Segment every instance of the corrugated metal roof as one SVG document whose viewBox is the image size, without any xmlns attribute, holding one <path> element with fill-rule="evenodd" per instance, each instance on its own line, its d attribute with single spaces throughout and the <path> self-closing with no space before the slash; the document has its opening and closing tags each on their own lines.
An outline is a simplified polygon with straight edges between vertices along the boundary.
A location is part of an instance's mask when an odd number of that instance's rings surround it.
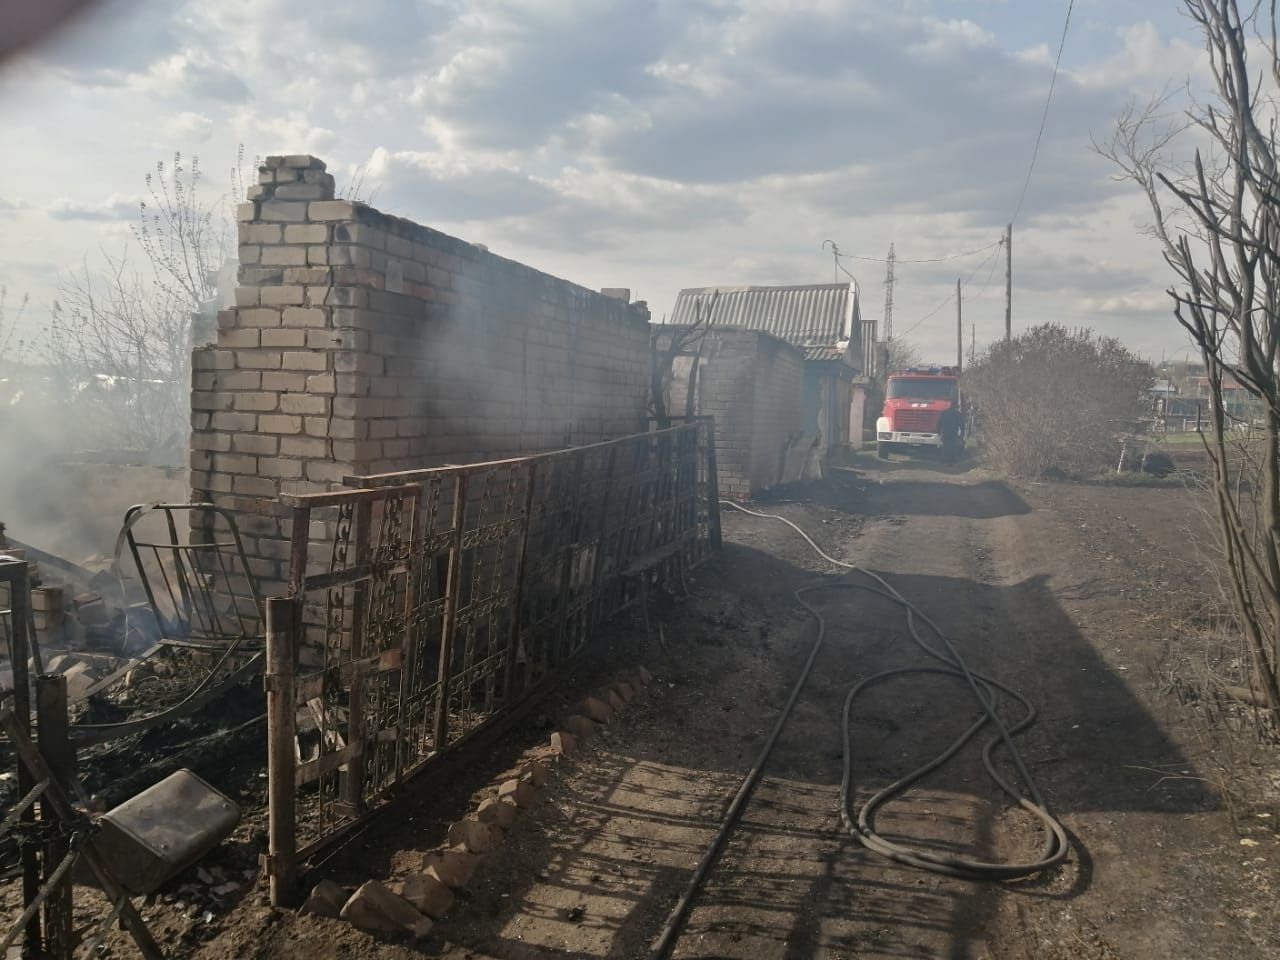
<svg viewBox="0 0 1280 960">
<path fill-rule="evenodd" d="M 695 304 L 701 299 L 705 310 L 713 294 L 719 293 L 715 308 L 714 322 L 718 326 L 732 326 L 764 331 L 798 346 L 830 346 L 851 339 L 851 326 L 856 309 L 857 293 L 853 283 L 833 283 L 790 286 L 749 286 L 688 288 L 680 291 L 670 321 L 674 324 L 689 324 L 695 322 Z"/>
<path fill-rule="evenodd" d="M 839 361 L 844 359 L 846 350 L 838 345 L 806 345 L 802 349 L 806 360 L 824 360 Z"/>
</svg>

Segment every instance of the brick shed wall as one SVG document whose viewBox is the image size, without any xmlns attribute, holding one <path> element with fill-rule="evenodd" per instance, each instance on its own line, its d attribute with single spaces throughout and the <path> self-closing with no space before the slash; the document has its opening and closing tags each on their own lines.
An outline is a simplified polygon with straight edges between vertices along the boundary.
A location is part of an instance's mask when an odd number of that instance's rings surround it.
<svg viewBox="0 0 1280 960">
<path fill-rule="evenodd" d="M 427 227 L 379 212 L 362 203 L 333 199 L 333 179 L 315 157 L 269 157 L 239 214 L 240 268 L 235 308 L 219 314 L 217 343 L 193 352 L 191 498 L 237 507 L 252 507 L 241 500 L 329 489 L 345 476 L 463 462 L 589 443 L 646 429 L 649 347 L 647 310 L 553 277 Z M 287 560 L 288 521 L 272 516 L 246 515 L 240 523 L 264 596 L 281 587 Z"/>
<path fill-rule="evenodd" d="M 804 365 L 802 352 L 783 341 L 762 332 L 726 328 L 707 332 L 703 345 L 698 378 L 698 413 L 715 417 L 717 466 L 721 496 L 745 500 L 781 481 L 785 450 L 801 432 Z M 682 413 L 691 357 L 678 365 L 668 400 L 671 413 Z M 660 350 L 668 347 L 670 334 L 660 326 L 654 328 Z"/>
<path fill-rule="evenodd" d="M 752 447 L 750 482 L 752 492 L 773 486 L 781 481 L 787 448 L 802 434 L 803 418 L 802 406 L 805 364 L 802 352 L 783 341 L 770 336 L 759 336 L 754 375 Z"/>
</svg>

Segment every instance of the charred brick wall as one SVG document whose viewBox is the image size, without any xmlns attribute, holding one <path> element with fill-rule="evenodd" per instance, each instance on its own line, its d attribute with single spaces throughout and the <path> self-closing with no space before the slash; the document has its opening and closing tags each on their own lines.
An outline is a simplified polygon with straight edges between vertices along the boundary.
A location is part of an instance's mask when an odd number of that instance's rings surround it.
<svg viewBox="0 0 1280 960">
<path fill-rule="evenodd" d="M 804 380 L 804 359 L 801 351 L 776 337 L 756 331 L 724 328 L 710 330 L 701 345 L 697 377 L 697 413 L 715 418 L 717 467 L 720 494 L 742 500 L 781 482 L 786 453 L 803 429 L 802 403 Z M 684 411 L 689 370 L 698 354 L 696 337 L 683 356 L 677 358 L 667 406 L 675 415 Z M 654 327 L 660 350 L 669 349 L 672 328 Z"/>
<path fill-rule="evenodd" d="M 288 522 L 260 504 L 282 494 L 330 489 L 346 476 L 486 459 L 588 443 L 645 429 L 649 355 L 648 310 L 545 274 L 430 228 L 377 211 L 363 203 L 334 199 L 334 181 L 316 157 L 269 157 L 238 216 L 240 268 L 235 307 L 219 314 L 217 341 L 193 354 L 191 497 L 247 511 L 241 524 L 264 595 L 282 586 L 288 554 Z"/>
</svg>

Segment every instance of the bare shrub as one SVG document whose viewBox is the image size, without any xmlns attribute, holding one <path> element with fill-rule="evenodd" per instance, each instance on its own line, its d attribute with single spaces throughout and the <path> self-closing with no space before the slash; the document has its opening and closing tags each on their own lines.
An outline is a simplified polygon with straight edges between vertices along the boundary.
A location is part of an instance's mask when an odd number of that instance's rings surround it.
<svg viewBox="0 0 1280 960">
<path fill-rule="evenodd" d="M 1012 339 L 995 343 L 964 373 L 964 389 L 976 408 L 980 433 L 989 465 L 1008 476 L 1035 478 L 1055 475 L 1078 476 L 1095 472 L 1115 458 L 1120 436 L 1131 430 L 1147 409 L 1146 393 L 1155 379 L 1152 368 L 1114 339 L 1047 323 Z"/>
<path fill-rule="evenodd" d="M 0 283 L 0 373 L 6 372 L 6 368 L 23 361 L 30 347 L 29 341 L 20 334 L 19 328 L 29 303 L 29 296 L 24 294 L 14 308 L 10 309 L 8 288 Z"/>
</svg>

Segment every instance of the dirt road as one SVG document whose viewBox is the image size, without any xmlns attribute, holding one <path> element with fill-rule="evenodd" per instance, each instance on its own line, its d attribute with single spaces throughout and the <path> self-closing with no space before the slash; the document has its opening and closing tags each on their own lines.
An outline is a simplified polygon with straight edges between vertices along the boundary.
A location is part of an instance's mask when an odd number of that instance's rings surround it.
<svg viewBox="0 0 1280 960">
<path fill-rule="evenodd" d="M 1183 709 L 1160 695 L 1154 681 L 1169 622 L 1199 600 L 1201 574 L 1188 538 L 1198 526 L 1193 496 L 1180 489 L 1043 485 L 1014 489 L 970 467 L 868 462 L 763 508 L 792 518 L 833 554 L 874 569 L 949 630 L 972 666 L 1016 686 L 1039 706 L 1042 719 L 1020 741 L 1024 755 L 1075 842 L 1067 864 L 1038 879 L 1003 885 L 977 884 L 896 866 L 864 850 L 842 831 L 837 806 L 841 759 L 841 703 L 851 683 L 884 669 L 924 662 L 908 639 L 899 610 L 880 598 L 847 590 L 821 599 L 830 626 L 826 645 L 751 806 L 690 917 L 677 958 L 780 958 L 1268 958 L 1280 955 L 1280 863 L 1276 808 L 1228 807 L 1203 766 Z M 791 592 L 827 569 L 793 533 L 776 524 L 726 512 L 724 556 L 698 575 L 691 600 L 666 612 L 667 649 L 648 656 L 659 681 L 547 788 L 545 798 L 479 872 L 471 890 L 423 945 L 372 941 L 339 923 L 245 909 L 198 955 L 283 957 L 624 958 L 644 956 L 787 696 L 815 633 Z M 887 834 L 986 856 L 1030 858 L 1040 842 L 1033 823 L 997 794 L 980 767 L 976 746 L 885 810 L 878 823 Z M 967 691 L 952 679 L 909 677 L 875 688 L 856 707 L 852 727 L 860 798 L 939 751 L 977 715 Z M 409 860 L 369 847 L 336 868 L 341 882 L 357 882 L 360 861 L 387 864 L 388 876 Z M 395 830 L 367 843 L 395 844 Z"/>
</svg>

